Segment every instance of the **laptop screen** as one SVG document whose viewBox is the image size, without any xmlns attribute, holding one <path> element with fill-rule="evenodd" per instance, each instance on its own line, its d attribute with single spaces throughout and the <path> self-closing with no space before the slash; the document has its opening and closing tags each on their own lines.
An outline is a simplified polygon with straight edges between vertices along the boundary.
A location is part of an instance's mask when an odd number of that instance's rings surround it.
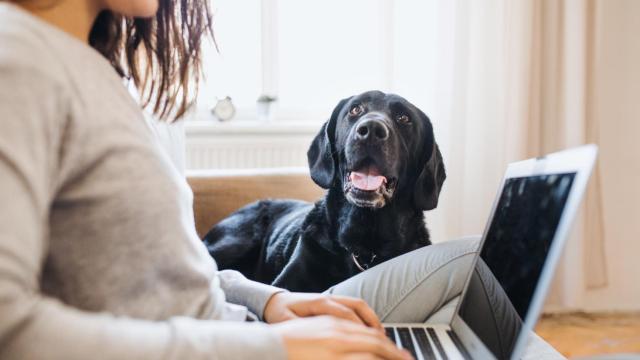
<svg viewBox="0 0 640 360">
<path fill-rule="evenodd" d="M 532 299 L 575 177 L 576 173 L 538 175 L 507 179 L 503 188 L 476 266 L 459 310 L 459 315 L 471 329 L 498 359 L 509 358 Z M 491 280 L 493 276 L 497 282 Z"/>
</svg>

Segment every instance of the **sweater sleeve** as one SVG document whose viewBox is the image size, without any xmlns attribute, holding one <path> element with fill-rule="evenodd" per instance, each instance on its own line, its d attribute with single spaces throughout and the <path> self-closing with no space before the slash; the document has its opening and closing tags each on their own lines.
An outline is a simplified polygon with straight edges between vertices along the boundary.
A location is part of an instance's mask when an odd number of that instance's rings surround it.
<svg viewBox="0 0 640 360">
<path fill-rule="evenodd" d="M 227 301 L 237 304 L 245 306 L 252 312 L 257 315 L 260 319 L 263 319 L 264 311 L 266 305 L 269 299 L 275 294 L 281 292 L 286 292 L 286 290 L 246 279 L 241 273 L 233 270 L 224 270 L 217 273 L 220 279 L 221 287 L 225 293 Z"/>
<path fill-rule="evenodd" d="M 48 250 L 48 215 L 58 185 L 57 168 L 60 157 L 60 141 L 64 138 L 65 124 L 69 119 L 68 99 L 62 86 L 36 71 L 0 63 L 0 347 L 0 359 L 129 359 L 282 359 L 286 357 L 281 339 L 269 326 L 258 323 L 236 323 L 197 320 L 192 318 L 178 317 L 162 321 L 150 321 L 116 316 L 106 313 L 93 313 L 74 308 L 40 292 L 39 279 Z"/>
</svg>

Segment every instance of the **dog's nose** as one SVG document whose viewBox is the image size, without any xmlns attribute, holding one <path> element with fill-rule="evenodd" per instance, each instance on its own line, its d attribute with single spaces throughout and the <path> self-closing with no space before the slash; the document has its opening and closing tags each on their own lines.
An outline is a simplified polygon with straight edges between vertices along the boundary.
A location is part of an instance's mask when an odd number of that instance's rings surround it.
<svg viewBox="0 0 640 360">
<path fill-rule="evenodd" d="M 363 140 L 382 141 L 386 140 L 389 136 L 389 131 L 386 125 L 382 121 L 374 119 L 369 119 L 371 120 L 366 120 L 357 125 L 356 132 L 355 136 L 356 140 Z"/>
</svg>

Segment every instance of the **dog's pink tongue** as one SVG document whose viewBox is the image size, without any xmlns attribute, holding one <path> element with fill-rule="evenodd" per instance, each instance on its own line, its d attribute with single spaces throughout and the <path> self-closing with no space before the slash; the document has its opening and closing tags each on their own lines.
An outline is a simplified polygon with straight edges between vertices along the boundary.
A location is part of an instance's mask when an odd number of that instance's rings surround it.
<svg viewBox="0 0 640 360">
<path fill-rule="evenodd" d="M 379 188 L 386 180 L 385 176 L 380 176 L 375 172 L 370 169 L 367 169 L 367 173 L 359 172 L 351 172 L 350 177 L 353 186 L 361 190 L 371 191 Z"/>
</svg>

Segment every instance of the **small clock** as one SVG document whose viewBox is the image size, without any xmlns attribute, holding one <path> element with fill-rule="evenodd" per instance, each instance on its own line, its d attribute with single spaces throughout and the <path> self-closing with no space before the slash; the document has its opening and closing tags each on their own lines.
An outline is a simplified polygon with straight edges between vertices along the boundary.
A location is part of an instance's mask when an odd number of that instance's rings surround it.
<svg viewBox="0 0 640 360">
<path fill-rule="evenodd" d="M 218 99 L 216 104 L 211 110 L 212 114 L 220 121 L 227 121 L 232 119 L 235 114 L 236 110 L 231 98 L 227 96 L 221 99 Z"/>
</svg>

